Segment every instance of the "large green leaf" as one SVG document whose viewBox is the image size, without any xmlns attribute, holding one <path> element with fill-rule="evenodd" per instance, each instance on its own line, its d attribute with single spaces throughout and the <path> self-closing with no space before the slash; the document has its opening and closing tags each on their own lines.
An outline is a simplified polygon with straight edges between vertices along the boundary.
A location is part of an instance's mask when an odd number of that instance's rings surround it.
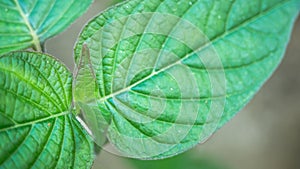
<svg viewBox="0 0 300 169">
<path fill-rule="evenodd" d="M 24 52 L 16 52 L 5 55 L 0 58 L 0 141 L 0 168 L 5 168 L 9 169 L 14 168 L 90 168 L 93 161 L 93 145 L 89 136 L 70 112 L 71 110 L 71 97 L 72 77 L 67 68 L 56 60 L 44 54 Z"/>
<path fill-rule="evenodd" d="M 0 55 L 11 51 L 23 49 L 30 47 L 37 48 L 35 49 L 40 50 L 40 44 L 45 42 L 45 40 L 61 32 L 67 28 L 73 21 L 84 13 L 92 2 L 92 0 L 43 0 L 44 1 L 36 0 L 5 0 L 0 2 Z"/>
<path fill-rule="evenodd" d="M 299 0 L 154 0 L 131 0 L 122 3 L 104 12 L 89 22 L 82 32 L 75 49 L 75 57 L 77 64 L 81 60 L 83 45 L 89 50 L 89 59 L 97 84 L 96 89 L 91 90 L 100 92 L 90 95 L 93 99 L 85 102 L 85 107 L 89 105 L 93 106 L 97 105 L 104 118 L 108 117 L 107 112 L 111 113 L 107 135 L 109 139 L 122 154 L 130 157 L 152 159 L 163 158 L 183 152 L 199 143 L 203 142 L 237 113 L 240 109 L 244 107 L 277 67 L 281 60 L 288 42 L 292 27 L 299 10 Z M 95 117 L 95 111 L 84 111 L 87 117 Z M 94 138 L 98 135 L 94 128 Z"/>
</svg>

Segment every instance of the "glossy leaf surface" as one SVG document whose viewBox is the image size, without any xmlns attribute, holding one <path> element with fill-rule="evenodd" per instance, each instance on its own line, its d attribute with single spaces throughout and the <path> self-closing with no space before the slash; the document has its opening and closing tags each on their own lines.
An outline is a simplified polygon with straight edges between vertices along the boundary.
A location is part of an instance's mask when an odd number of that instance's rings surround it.
<svg viewBox="0 0 300 169">
<path fill-rule="evenodd" d="M 86 105 L 97 105 L 104 118 L 109 111 L 110 115 L 107 137 L 110 141 L 123 155 L 136 158 L 151 159 L 163 158 L 175 155 L 203 142 L 245 106 L 253 96 L 270 76 L 281 61 L 291 32 L 292 26 L 299 12 L 299 0 L 238 0 L 234 1 L 220 0 L 131 0 L 122 3 L 104 12 L 90 22 L 81 33 L 75 49 L 75 58 L 78 64 L 81 59 L 83 45 L 89 49 L 89 59 L 97 84 L 96 88 L 91 90 L 99 92 L 93 96 L 97 101 L 86 101 Z M 91 113 L 87 110 L 85 114 Z"/>
<path fill-rule="evenodd" d="M 40 51 L 40 45 L 45 42 L 45 40 L 61 32 L 67 28 L 71 23 L 85 12 L 93 0 L 42 0 L 44 1 L 36 0 L 4 0 L 0 2 L 0 55 L 8 52 L 17 50 L 24 49 L 31 47 L 35 48 Z"/>
<path fill-rule="evenodd" d="M 70 112 L 71 110 L 71 96 L 72 78 L 71 74 L 66 67 L 51 57 L 43 54 L 26 52 L 15 52 L 0 57 L 0 142 L 0 168 L 50 168 L 90 168 L 93 161 L 93 144 L 89 136 Z"/>
</svg>

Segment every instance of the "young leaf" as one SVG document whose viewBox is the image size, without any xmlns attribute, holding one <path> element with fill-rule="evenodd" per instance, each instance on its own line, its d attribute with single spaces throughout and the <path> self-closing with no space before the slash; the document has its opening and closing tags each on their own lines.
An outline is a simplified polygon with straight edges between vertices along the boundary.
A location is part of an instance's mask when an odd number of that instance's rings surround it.
<svg viewBox="0 0 300 169">
<path fill-rule="evenodd" d="M 44 54 L 25 52 L 16 52 L 5 55 L 0 58 L 0 141 L 0 168 L 77 168 L 90 168 L 93 161 L 93 144 L 89 136 L 70 112 L 71 102 L 71 97 L 72 77 L 67 68 L 56 60 Z"/>
<path fill-rule="evenodd" d="M 106 141 L 106 137 L 105 135 L 107 131 L 108 123 L 106 119 L 109 119 L 109 116 L 105 118 L 98 107 L 97 103 L 97 99 L 99 99 L 99 93 L 95 79 L 95 75 L 92 69 L 90 61 L 90 56 L 88 48 L 84 45 L 82 49 L 82 56 L 75 73 L 75 78 L 73 87 L 74 97 L 77 113 L 83 112 L 83 118 L 91 131 L 94 135 L 94 141 L 99 145 L 103 145 Z"/>
<path fill-rule="evenodd" d="M 45 42 L 45 40 L 61 32 L 67 28 L 71 23 L 85 12 L 88 8 L 92 1 L 93 0 L 58 0 L 60 1 L 52 0 L 41 1 L 37 0 L 6 0 L 0 2 L 0 8 L 1 6 L 0 15 L 1 16 L 0 23 L 0 55 L 8 52 L 16 50 L 25 49 L 29 47 L 32 47 L 39 51 L 41 50 L 41 44 Z"/>
<path fill-rule="evenodd" d="M 299 0 L 243 0 L 236 1 L 218 0 L 175 0 L 131 0 L 122 3 L 104 12 L 94 19 L 85 27 L 80 36 L 75 49 L 75 58 L 78 64 L 84 43 L 89 48 L 91 65 L 95 74 L 99 92 L 98 106 L 101 112 L 111 112 L 111 121 L 108 130 L 108 138 L 123 155 L 138 158 L 154 159 L 167 157 L 175 155 L 203 142 L 245 106 L 262 85 L 270 76 L 282 59 L 291 31 L 292 26 L 299 11 Z"/>
</svg>

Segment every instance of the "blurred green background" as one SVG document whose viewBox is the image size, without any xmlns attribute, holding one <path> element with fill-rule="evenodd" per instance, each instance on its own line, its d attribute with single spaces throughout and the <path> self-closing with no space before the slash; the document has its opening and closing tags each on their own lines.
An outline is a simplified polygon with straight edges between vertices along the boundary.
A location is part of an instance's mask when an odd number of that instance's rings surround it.
<svg viewBox="0 0 300 169">
<path fill-rule="evenodd" d="M 299 169 L 300 167 L 300 67 L 300 18 L 297 19 L 292 36 L 285 58 L 279 68 L 268 82 L 264 86 L 251 102 L 237 115 L 233 119 L 217 132 L 204 144 L 198 146 L 186 153 L 166 160 L 157 161 L 153 162 L 149 161 L 137 161 L 119 157 L 103 151 L 97 157 L 95 161 L 94 169 Z M 80 31 L 85 24 L 89 20 L 112 4 L 112 0 L 96 0 L 86 14 L 78 20 L 66 31 L 56 37 L 49 40 L 46 45 L 49 53 L 60 58 L 72 71 L 74 67 L 73 52 L 73 47 Z"/>
</svg>

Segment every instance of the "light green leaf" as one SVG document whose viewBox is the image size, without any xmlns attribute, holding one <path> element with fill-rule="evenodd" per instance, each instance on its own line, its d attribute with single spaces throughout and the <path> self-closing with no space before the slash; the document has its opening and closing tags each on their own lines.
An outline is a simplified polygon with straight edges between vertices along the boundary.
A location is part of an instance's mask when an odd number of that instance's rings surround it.
<svg viewBox="0 0 300 169">
<path fill-rule="evenodd" d="M 5 55 L 0 58 L 0 141 L 0 168 L 5 168 L 9 169 L 14 168 L 90 168 L 93 161 L 93 143 L 88 135 L 71 113 L 71 98 L 72 78 L 71 74 L 66 67 L 51 57 L 43 54 L 26 52 L 16 52 Z"/>
<path fill-rule="evenodd" d="M 44 1 L 36 0 L 7 0 L 3 1 L 0 1 L 0 47 L 0 55 L 8 52 L 27 48 L 32 47 L 39 51 L 41 50 L 40 45 L 45 42 L 45 40 L 61 32 L 67 28 L 71 23 L 85 12 L 88 8 L 92 1 L 93 0 L 42 0 Z"/>
<path fill-rule="evenodd" d="M 82 56 L 75 73 L 74 89 L 73 90 L 76 109 L 78 115 L 82 110 L 83 114 L 83 118 L 91 131 L 94 135 L 94 141 L 98 143 L 98 145 L 102 145 L 106 142 L 106 138 L 105 133 L 106 135 L 108 125 L 109 113 L 106 113 L 108 117 L 105 118 L 102 114 L 96 103 L 97 99 L 99 99 L 99 93 L 95 79 L 95 75 L 90 61 L 90 55 L 88 49 L 85 44 L 82 50 Z"/>
<path fill-rule="evenodd" d="M 94 72 L 100 97 L 97 101 L 98 107 L 105 117 L 107 112 L 111 112 L 111 117 L 107 135 L 112 144 L 124 155 L 136 158 L 151 159 L 165 158 L 185 151 L 198 144 L 203 142 L 244 107 L 277 67 L 281 60 L 288 42 L 292 27 L 299 10 L 299 0 L 183 0 L 131 0 L 122 3 L 104 12 L 94 19 L 85 27 L 80 36 L 75 49 L 75 58 L 78 64 L 82 53 L 83 43 L 90 50 L 90 63 Z"/>
</svg>

